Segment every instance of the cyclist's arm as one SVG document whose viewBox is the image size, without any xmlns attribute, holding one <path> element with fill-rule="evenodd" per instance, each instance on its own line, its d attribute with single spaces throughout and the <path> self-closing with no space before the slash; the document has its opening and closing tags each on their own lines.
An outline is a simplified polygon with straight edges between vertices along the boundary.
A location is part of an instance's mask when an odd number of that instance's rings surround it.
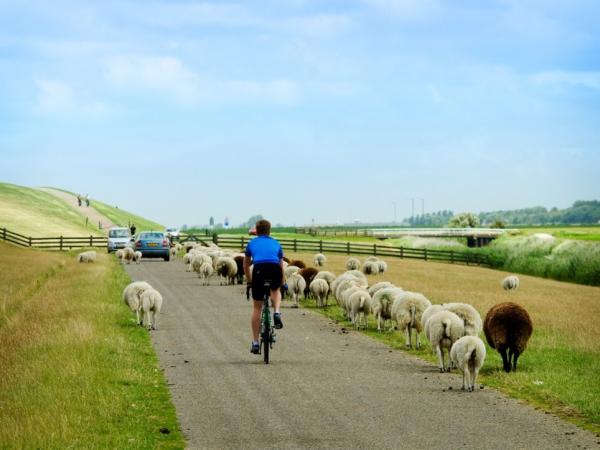
<svg viewBox="0 0 600 450">
<path fill-rule="evenodd" d="M 246 255 L 244 256 L 243 267 L 245 276 L 248 283 L 252 281 L 252 275 L 251 277 L 250 267 L 252 264 L 251 257 L 250 257 Z"/>
</svg>

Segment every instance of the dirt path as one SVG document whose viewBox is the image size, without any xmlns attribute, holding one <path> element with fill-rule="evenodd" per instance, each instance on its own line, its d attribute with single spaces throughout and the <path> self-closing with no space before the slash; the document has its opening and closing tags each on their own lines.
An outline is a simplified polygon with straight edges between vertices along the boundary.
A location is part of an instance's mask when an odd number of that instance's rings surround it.
<svg viewBox="0 0 600 450">
<path fill-rule="evenodd" d="M 77 196 L 62 191 L 50 188 L 38 188 L 65 201 L 74 209 L 82 215 L 88 218 L 90 223 L 98 226 L 101 224 L 101 228 L 106 232 L 110 227 L 114 227 L 115 225 L 112 221 L 102 214 L 97 211 L 93 206 L 86 207 L 84 199 L 82 196 L 82 207 L 78 206 Z"/>
<path fill-rule="evenodd" d="M 134 280 L 146 280 L 162 293 L 164 302 L 157 331 L 152 332 L 153 343 L 168 382 L 181 426 L 188 439 L 189 448 L 366 449 L 442 449 L 545 449 L 600 448 L 599 438 L 572 425 L 513 400 L 491 389 L 468 393 L 460 391 L 460 380 L 457 375 L 439 374 L 437 368 L 400 351 L 393 350 L 357 332 L 342 333 L 340 326 L 321 316 L 306 310 L 285 308 L 283 312 L 285 327 L 279 333 L 271 364 L 266 366 L 259 357 L 249 353 L 249 322 L 250 306 L 242 295 L 242 287 L 202 286 L 194 274 L 186 272 L 181 260 L 169 263 L 157 260 L 144 260 L 141 265 L 129 265 L 125 267 Z"/>
</svg>

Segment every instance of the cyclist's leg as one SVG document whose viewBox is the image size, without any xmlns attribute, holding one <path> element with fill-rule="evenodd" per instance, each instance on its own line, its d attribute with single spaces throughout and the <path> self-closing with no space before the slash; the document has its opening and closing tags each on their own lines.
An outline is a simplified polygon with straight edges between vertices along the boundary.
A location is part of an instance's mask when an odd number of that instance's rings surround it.
<svg viewBox="0 0 600 450">
<path fill-rule="evenodd" d="M 259 337 L 260 325 L 262 306 L 262 301 L 253 300 L 253 309 L 251 319 L 251 324 L 253 339 L 254 342 L 258 342 Z"/>
<path fill-rule="evenodd" d="M 275 313 L 280 313 L 281 299 L 281 292 L 279 288 L 272 290 L 271 291 L 271 298 Z"/>
</svg>

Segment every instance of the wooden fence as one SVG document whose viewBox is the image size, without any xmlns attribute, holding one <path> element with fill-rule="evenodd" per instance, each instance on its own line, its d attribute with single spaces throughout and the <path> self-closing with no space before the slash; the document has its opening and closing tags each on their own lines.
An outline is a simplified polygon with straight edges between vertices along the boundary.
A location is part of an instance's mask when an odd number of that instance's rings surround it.
<svg viewBox="0 0 600 450">
<path fill-rule="evenodd" d="M 464 252 L 449 250 L 438 250 L 389 246 L 389 245 L 349 242 L 314 240 L 286 239 L 278 239 L 283 249 L 295 252 L 306 252 L 335 253 L 351 255 L 359 255 L 403 258 L 474 265 L 490 267 L 490 262 L 487 255 L 473 252 Z M 226 248 L 244 249 L 251 238 L 243 235 L 239 236 L 220 236 L 216 234 L 211 238 L 201 235 L 188 235 L 184 240 L 195 240 L 207 245 L 212 242 L 221 247 Z"/>
<path fill-rule="evenodd" d="M 68 250 L 73 248 L 92 247 L 107 247 L 107 238 L 94 236 L 80 237 L 68 237 L 64 236 L 54 237 L 37 237 L 25 236 L 11 231 L 1 227 L 0 232 L 0 237 L 3 241 L 11 243 L 19 246 L 45 249 L 52 250 Z"/>
</svg>

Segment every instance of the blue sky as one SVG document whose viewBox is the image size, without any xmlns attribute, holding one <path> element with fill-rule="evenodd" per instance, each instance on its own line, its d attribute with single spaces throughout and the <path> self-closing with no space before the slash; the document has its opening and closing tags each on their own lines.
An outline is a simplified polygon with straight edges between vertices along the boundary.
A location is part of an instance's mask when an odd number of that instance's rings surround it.
<svg viewBox="0 0 600 450">
<path fill-rule="evenodd" d="M 236 224 L 259 212 L 276 223 L 293 224 L 393 220 L 411 215 L 411 198 L 424 198 L 425 210 L 484 211 L 541 205 L 565 207 L 578 199 L 600 199 L 600 1 L 578 1 L 309 0 L 96 2 L 0 1 L 0 180 L 29 186 L 56 186 L 80 192 L 167 224 L 204 224 L 210 216 Z"/>
</svg>

